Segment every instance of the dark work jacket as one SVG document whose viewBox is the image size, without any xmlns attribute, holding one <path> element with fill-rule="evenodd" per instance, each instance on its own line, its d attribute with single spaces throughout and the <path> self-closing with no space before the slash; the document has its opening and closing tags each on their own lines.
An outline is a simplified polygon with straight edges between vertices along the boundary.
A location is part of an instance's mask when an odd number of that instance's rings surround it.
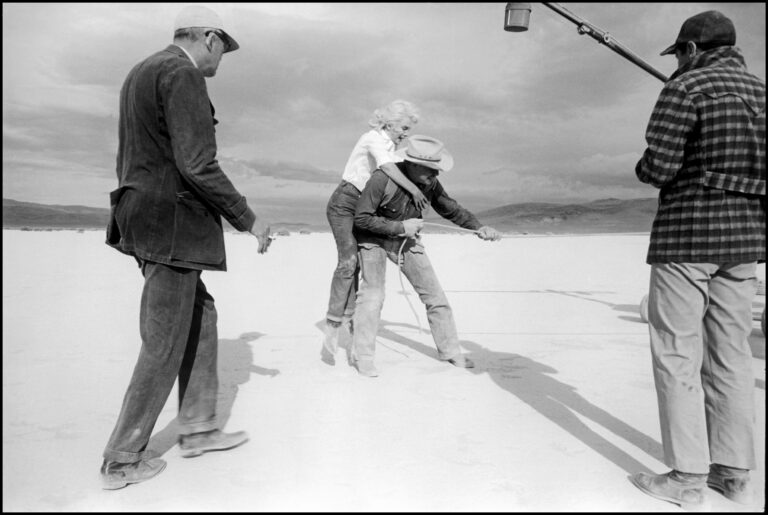
<svg viewBox="0 0 768 515">
<path fill-rule="evenodd" d="M 377 169 L 373 173 L 362 192 L 356 208 L 354 224 L 356 239 L 361 246 L 378 245 L 389 251 L 397 253 L 405 237 L 397 236 L 404 232 L 402 221 L 413 218 L 421 218 L 421 214 L 416 207 L 409 193 L 398 185 L 381 170 Z M 482 225 L 473 214 L 448 195 L 439 181 L 435 180 L 429 187 L 418 186 L 437 214 L 459 226 L 471 230 L 478 230 Z M 405 251 L 416 242 L 411 240 L 404 247 Z M 402 164 L 398 163 L 400 170 L 407 175 Z"/>
<path fill-rule="evenodd" d="M 216 158 L 215 123 L 204 77 L 179 46 L 171 45 L 136 65 L 127 76 L 120 93 L 119 142 L 116 171 L 119 183 L 118 189 L 110 193 L 111 217 L 107 231 L 107 244 L 122 252 L 144 260 L 202 270 L 227 270 L 221 216 L 225 217 L 237 231 L 250 231 L 257 217 L 219 166 Z"/>
</svg>

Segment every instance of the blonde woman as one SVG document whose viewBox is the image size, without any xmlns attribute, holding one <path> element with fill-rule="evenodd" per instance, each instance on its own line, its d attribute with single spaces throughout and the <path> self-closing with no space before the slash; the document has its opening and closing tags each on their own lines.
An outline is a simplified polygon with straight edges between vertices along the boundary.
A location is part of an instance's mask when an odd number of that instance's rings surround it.
<svg viewBox="0 0 768 515">
<path fill-rule="evenodd" d="M 412 103 L 402 100 L 396 100 L 374 112 L 368 123 L 371 128 L 359 138 L 348 159 L 340 183 L 329 199 L 326 214 L 337 246 L 338 262 L 332 278 L 322 353 L 323 361 L 335 365 L 335 356 L 338 346 L 338 331 L 343 321 L 351 321 L 355 305 L 358 278 L 357 243 L 353 231 L 355 209 L 363 189 L 374 170 L 381 169 L 395 182 L 409 192 L 419 210 L 424 210 L 429 203 L 421 192 L 394 164 L 403 160 L 394 153 L 401 141 L 406 139 L 410 130 L 419 120 L 419 113 Z"/>
</svg>

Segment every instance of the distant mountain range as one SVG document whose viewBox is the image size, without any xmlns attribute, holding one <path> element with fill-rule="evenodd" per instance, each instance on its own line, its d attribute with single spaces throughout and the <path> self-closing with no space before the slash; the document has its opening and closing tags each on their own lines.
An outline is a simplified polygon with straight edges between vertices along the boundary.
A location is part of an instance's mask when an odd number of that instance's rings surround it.
<svg viewBox="0 0 768 515">
<path fill-rule="evenodd" d="M 630 232 L 650 232 L 658 204 L 657 198 L 630 199 L 626 200 L 609 198 L 578 204 L 526 203 L 507 205 L 476 213 L 481 222 L 506 233 L 567 233 L 572 234 Z"/>
<path fill-rule="evenodd" d="M 24 202 L 3 198 L 3 229 L 23 229 L 30 230 L 53 229 L 106 229 L 109 218 L 109 209 L 72 205 L 52 205 Z M 327 225 L 323 216 L 322 221 L 317 223 L 287 222 L 275 222 L 270 225 L 274 232 L 283 231 L 293 232 L 306 231 L 315 232 L 323 230 Z M 235 231 L 225 219 L 223 222 L 225 229 Z M 263 215 L 270 220 L 275 220 L 274 216 L 269 218 L 268 213 Z"/>
<path fill-rule="evenodd" d="M 657 206 L 657 198 L 623 200 L 617 199 L 605 199 L 579 204 L 534 203 L 511 204 L 475 213 L 480 221 L 505 233 L 532 234 L 569 234 L 635 232 L 649 232 Z M 3 228 L 35 230 L 44 229 L 102 229 L 106 227 L 109 215 L 109 209 L 80 206 L 48 205 L 17 201 L 3 198 Z M 301 231 L 318 232 L 330 232 L 323 212 L 318 214 L 318 219 L 304 222 L 272 222 L 272 231 L 295 232 Z M 452 225 L 431 212 L 431 214 L 425 220 Z M 426 232 L 453 232 L 448 227 L 444 230 L 427 226 Z M 268 213 L 263 213 L 267 218 L 273 220 Z M 225 222 L 227 229 L 232 228 Z"/>
<path fill-rule="evenodd" d="M 25 228 L 36 229 L 45 228 L 66 229 L 106 227 L 109 216 L 109 209 L 82 206 L 48 205 L 17 201 L 3 198 L 3 228 Z"/>
</svg>

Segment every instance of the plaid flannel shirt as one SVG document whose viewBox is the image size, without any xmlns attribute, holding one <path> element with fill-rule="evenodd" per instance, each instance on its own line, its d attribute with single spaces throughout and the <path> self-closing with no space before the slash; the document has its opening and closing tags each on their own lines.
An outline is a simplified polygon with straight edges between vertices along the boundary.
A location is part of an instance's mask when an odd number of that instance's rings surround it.
<svg viewBox="0 0 768 515">
<path fill-rule="evenodd" d="M 765 260 L 765 207 L 766 202 L 765 133 L 765 82 L 747 72 L 743 57 L 736 47 L 726 46 L 702 53 L 676 72 L 664 86 L 653 110 L 646 133 L 648 146 L 636 167 L 636 175 L 641 181 L 660 188 L 658 209 L 652 228 L 646 263 L 684 262 L 739 263 Z"/>
</svg>

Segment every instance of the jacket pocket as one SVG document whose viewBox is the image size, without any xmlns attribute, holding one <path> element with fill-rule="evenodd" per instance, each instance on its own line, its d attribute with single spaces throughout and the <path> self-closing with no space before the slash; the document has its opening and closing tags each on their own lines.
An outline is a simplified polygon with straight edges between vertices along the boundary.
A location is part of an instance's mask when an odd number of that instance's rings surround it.
<svg viewBox="0 0 768 515">
<path fill-rule="evenodd" d="M 181 192 L 176 194 L 176 203 L 174 217 L 174 233 L 172 251 L 172 257 L 178 260 L 217 265 L 224 260 L 224 243 L 220 217 L 212 212 L 189 192 Z"/>
<path fill-rule="evenodd" d="M 118 245 L 121 239 L 121 235 L 117 221 L 116 216 L 117 207 L 126 189 L 125 187 L 121 187 L 109 193 L 110 201 L 110 214 L 106 232 L 106 242 L 111 245 Z"/>
</svg>

